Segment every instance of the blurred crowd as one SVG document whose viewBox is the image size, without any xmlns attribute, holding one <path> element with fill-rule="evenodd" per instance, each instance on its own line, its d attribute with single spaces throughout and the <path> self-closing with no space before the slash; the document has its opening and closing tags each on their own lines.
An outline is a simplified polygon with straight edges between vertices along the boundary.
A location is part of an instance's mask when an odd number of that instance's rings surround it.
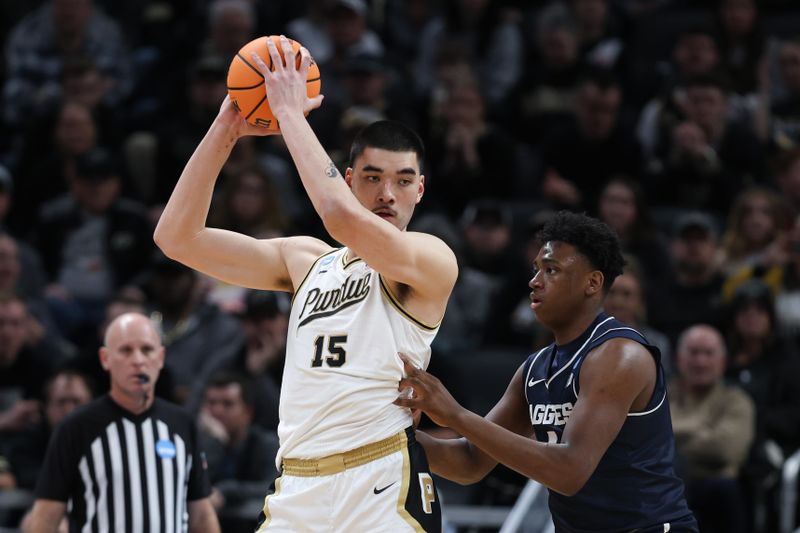
<svg viewBox="0 0 800 533">
<path fill-rule="evenodd" d="M 537 230 L 559 208 L 597 215 L 619 234 L 629 265 L 607 295 L 607 311 L 637 328 L 661 348 L 668 375 L 679 470 L 704 531 L 776 531 L 781 465 L 800 445 L 800 5 L 794 0 L 143 0 L 55 0 L 20 2 L 0 1 L 0 38 L 3 42 L 0 165 L 0 489 L 33 488 L 51 428 L 70 411 L 108 388 L 96 355 L 106 323 L 128 310 L 147 312 L 160 327 L 168 359 L 157 392 L 197 413 L 208 453 L 215 498 L 226 531 L 251 530 L 233 510 L 245 501 L 262 498 L 272 479 L 289 295 L 231 287 L 188 269 L 155 251 L 153 225 L 186 162 L 226 96 L 227 65 L 241 46 L 258 36 L 282 33 L 305 44 L 320 67 L 325 103 L 308 117 L 339 169 L 345 169 L 352 136 L 362 127 L 381 118 L 398 119 L 417 129 L 426 143 L 426 192 L 410 228 L 437 234 L 456 251 L 461 272 L 434 348 L 432 368 L 465 404 L 480 410 L 492 405 L 512 370 L 533 350 L 551 341 L 529 308 L 527 283 L 538 247 Z M 305 234 L 327 239 L 279 136 L 240 139 L 218 180 L 208 224 L 258 237 Z M 507 491 L 508 475 L 487 491 Z M 484 490 L 475 502 L 496 503 Z"/>
</svg>

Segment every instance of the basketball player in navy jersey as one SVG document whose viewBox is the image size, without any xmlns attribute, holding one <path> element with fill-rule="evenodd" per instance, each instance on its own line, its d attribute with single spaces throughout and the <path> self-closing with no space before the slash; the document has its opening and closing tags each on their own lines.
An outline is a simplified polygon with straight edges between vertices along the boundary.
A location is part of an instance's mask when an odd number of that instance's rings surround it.
<svg viewBox="0 0 800 533">
<path fill-rule="evenodd" d="M 617 238 L 605 224 L 583 215 L 560 211 L 541 231 L 542 246 L 533 264 L 534 276 L 530 282 L 532 307 L 539 321 L 554 333 L 555 342 L 531 355 L 515 374 L 499 402 L 484 419 L 460 406 L 436 378 L 406 361 L 407 378 L 400 381 L 399 390 L 413 389 L 413 398 L 403 393 L 396 404 L 424 411 L 435 423 L 452 429 L 465 437 L 457 440 L 440 440 L 418 431 L 417 439 L 425 448 L 432 472 L 464 484 L 479 481 L 499 462 L 548 487 L 551 512 L 557 533 L 610 532 L 697 532 L 697 524 L 685 501 L 683 484 L 673 471 L 674 443 L 664 376 L 658 351 L 640 333 L 601 311 L 604 297 L 624 264 Z"/>
</svg>

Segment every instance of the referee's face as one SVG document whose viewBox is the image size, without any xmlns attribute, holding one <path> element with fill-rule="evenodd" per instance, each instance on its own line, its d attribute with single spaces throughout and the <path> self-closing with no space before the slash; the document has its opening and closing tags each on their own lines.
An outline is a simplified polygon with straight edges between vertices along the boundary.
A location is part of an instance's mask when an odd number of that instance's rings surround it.
<svg viewBox="0 0 800 533">
<path fill-rule="evenodd" d="M 158 334 L 149 318 L 136 313 L 127 313 L 114 320 L 108 327 L 105 338 L 105 345 L 101 348 L 100 357 L 103 367 L 110 373 L 112 394 L 115 398 L 124 397 L 140 403 L 142 397 L 153 399 L 151 392 L 164 362 L 164 351 Z"/>
</svg>

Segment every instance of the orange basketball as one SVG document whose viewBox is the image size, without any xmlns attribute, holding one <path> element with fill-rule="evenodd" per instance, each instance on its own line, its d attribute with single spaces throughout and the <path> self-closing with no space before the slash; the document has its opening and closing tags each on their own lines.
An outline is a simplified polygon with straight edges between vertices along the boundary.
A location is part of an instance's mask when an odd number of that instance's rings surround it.
<svg viewBox="0 0 800 533">
<path fill-rule="evenodd" d="M 272 39 L 284 62 L 285 60 L 278 36 L 268 36 L 255 39 L 241 48 L 230 64 L 227 79 L 227 88 L 232 102 L 239 112 L 250 124 L 273 130 L 279 130 L 279 125 L 270 108 L 264 85 L 264 78 L 252 58 L 252 52 L 256 52 L 270 69 L 274 70 L 267 46 L 267 39 Z M 316 63 L 312 60 L 309 69 L 307 79 L 307 93 L 310 98 L 320 94 L 321 86 L 320 71 Z M 300 65 L 300 43 L 290 39 L 295 56 L 296 66 Z"/>
</svg>

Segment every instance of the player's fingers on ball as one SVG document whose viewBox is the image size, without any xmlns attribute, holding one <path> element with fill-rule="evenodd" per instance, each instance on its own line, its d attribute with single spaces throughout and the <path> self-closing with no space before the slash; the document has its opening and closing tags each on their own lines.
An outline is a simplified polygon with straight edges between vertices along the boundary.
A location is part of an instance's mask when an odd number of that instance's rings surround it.
<svg viewBox="0 0 800 533">
<path fill-rule="evenodd" d="M 267 50 L 270 57 L 272 61 L 273 69 L 277 71 L 279 69 L 283 67 L 282 59 L 278 50 L 272 38 L 267 38 Z"/>
<path fill-rule="evenodd" d="M 310 67 L 312 60 L 310 53 L 306 48 L 301 46 L 299 53 L 300 53 L 300 72 L 307 74 L 308 70 Z"/>
<path fill-rule="evenodd" d="M 264 62 L 260 56 L 255 52 L 255 51 L 251 52 L 251 57 L 254 62 L 259 70 L 264 76 L 268 76 L 270 72 L 268 66 Z"/>
<path fill-rule="evenodd" d="M 284 58 L 286 58 L 286 65 L 288 68 L 290 64 L 294 66 L 289 59 L 294 57 L 294 52 L 291 44 L 288 38 L 283 35 L 282 34 L 279 38 Z"/>
</svg>

